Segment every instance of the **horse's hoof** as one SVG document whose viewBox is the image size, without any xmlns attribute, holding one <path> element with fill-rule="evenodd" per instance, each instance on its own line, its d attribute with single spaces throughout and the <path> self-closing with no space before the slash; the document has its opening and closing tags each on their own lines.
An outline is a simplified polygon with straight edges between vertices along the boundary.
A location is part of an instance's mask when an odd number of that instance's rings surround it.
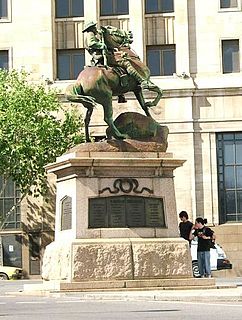
<svg viewBox="0 0 242 320">
<path fill-rule="evenodd" d="M 154 106 L 152 102 L 146 102 L 145 105 L 145 107 L 149 108 Z"/>
<path fill-rule="evenodd" d="M 124 140 L 129 138 L 130 137 L 126 134 L 119 134 L 121 135 L 117 135 L 114 137 L 118 140 Z"/>
</svg>

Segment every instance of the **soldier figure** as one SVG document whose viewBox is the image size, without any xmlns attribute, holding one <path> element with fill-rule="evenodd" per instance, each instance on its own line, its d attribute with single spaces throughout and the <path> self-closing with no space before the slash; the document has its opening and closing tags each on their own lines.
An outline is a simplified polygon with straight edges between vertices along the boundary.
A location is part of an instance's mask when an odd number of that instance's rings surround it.
<svg viewBox="0 0 242 320">
<path fill-rule="evenodd" d="M 155 85 L 149 81 L 140 74 L 132 65 L 128 56 L 122 55 L 121 54 L 120 59 L 116 60 L 112 58 L 113 54 L 112 50 L 108 50 L 105 43 L 103 42 L 102 35 L 102 31 L 97 29 L 96 22 L 91 21 L 84 26 L 83 33 L 86 33 L 85 42 L 85 47 L 92 56 L 92 65 L 103 65 L 118 66 L 122 67 L 140 84 L 143 89 L 150 89 Z M 111 28 L 109 25 L 107 28 Z M 130 32 L 129 35 L 133 35 Z M 108 55 L 109 59 L 106 59 Z"/>
</svg>

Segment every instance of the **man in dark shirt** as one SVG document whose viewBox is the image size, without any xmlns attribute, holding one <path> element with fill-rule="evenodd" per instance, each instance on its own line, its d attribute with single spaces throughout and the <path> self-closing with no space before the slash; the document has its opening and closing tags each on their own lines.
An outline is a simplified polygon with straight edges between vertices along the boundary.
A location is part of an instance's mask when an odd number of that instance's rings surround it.
<svg viewBox="0 0 242 320">
<path fill-rule="evenodd" d="M 197 217 L 195 222 L 195 226 L 193 228 L 190 233 L 189 239 L 191 240 L 195 238 L 196 237 L 198 238 L 197 257 L 199 270 L 201 277 L 211 277 L 210 255 L 210 253 L 211 241 L 215 239 L 215 235 L 213 231 L 208 227 L 205 226 L 205 222 L 203 218 L 199 217 Z"/>
<path fill-rule="evenodd" d="M 188 220 L 188 215 L 186 211 L 181 211 L 179 214 L 179 219 L 180 217 L 181 221 L 179 224 L 180 236 L 186 240 L 190 242 L 189 237 L 191 230 L 193 226 L 193 223 Z"/>
</svg>

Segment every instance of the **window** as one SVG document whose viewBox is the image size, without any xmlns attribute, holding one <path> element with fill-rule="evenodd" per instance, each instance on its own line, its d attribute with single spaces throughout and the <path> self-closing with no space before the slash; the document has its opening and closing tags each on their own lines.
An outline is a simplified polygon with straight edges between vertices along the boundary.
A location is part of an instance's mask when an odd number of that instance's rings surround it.
<svg viewBox="0 0 242 320">
<path fill-rule="evenodd" d="M 0 19 L 3 18 L 7 18 L 8 16 L 8 0 L 0 0 Z"/>
<path fill-rule="evenodd" d="M 57 78 L 60 80 L 72 80 L 76 79 L 81 70 L 83 70 L 85 64 L 85 60 L 84 49 L 71 49 L 69 50 L 57 50 Z"/>
<path fill-rule="evenodd" d="M 8 69 L 9 67 L 9 59 L 8 50 L 0 50 L 0 68 L 3 69 Z"/>
<path fill-rule="evenodd" d="M 128 0 L 100 0 L 100 14 L 101 16 L 118 15 L 122 15 L 129 14 L 129 5 Z"/>
<path fill-rule="evenodd" d="M 238 6 L 238 0 L 220 0 L 220 8 L 222 9 L 233 8 L 237 8 Z"/>
<path fill-rule="evenodd" d="M 83 17 L 84 15 L 84 9 L 83 0 L 56 0 L 56 18 L 73 17 Z"/>
<path fill-rule="evenodd" d="M 20 192 L 16 185 L 12 180 L 12 179 L 5 180 L 4 176 L 0 176 L 0 192 L 1 190 L 0 197 L 0 228 L 7 229 L 15 229 L 20 228 L 20 207 L 18 204 L 17 206 L 20 196 Z M 17 205 L 16 208 L 9 214 L 10 211 L 14 205 Z"/>
<path fill-rule="evenodd" d="M 174 0 L 146 0 L 145 3 L 145 13 L 163 13 L 174 12 Z"/>
<path fill-rule="evenodd" d="M 229 73 L 240 72 L 239 50 L 239 40 L 222 40 L 222 53 L 223 73 Z"/>
<path fill-rule="evenodd" d="M 147 47 L 147 64 L 151 72 L 152 77 L 153 76 L 165 76 L 172 75 L 176 72 L 175 51 L 175 45 L 162 45 L 160 46 L 151 46 Z"/>
<path fill-rule="evenodd" d="M 220 222 L 223 223 L 229 221 L 231 222 L 236 221 L 242 221 L 242 132 L 235 133 L 221 133 L 217 134 L 217 155 L 218 177 L 219 204 L 219 208 Z"/>
<path fill-rule="evenodd" d="M 5 235 L 1 234 L 2 241 L 3 261 L 3 265 L 9 266 L 18 267 L 22 268 L 22 251 L 23 239 L 21 235 L 13 234 Z"/>
</svg>

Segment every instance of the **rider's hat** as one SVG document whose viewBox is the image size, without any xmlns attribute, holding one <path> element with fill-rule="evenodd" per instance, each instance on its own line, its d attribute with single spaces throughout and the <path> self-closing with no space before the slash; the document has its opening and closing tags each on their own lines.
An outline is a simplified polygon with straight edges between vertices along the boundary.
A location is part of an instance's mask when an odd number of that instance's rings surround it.
<svg viewBox="0 0 242 320">
<path fill-rule="evenodd" d="M 82 31 L 83 33 L 89 29 L 90 28 L 94 26 L 96 26 L 97 23 L 93 21 L 91 21 L 89 22 L 84 25 L 84 29 Z"/>
</svg>

